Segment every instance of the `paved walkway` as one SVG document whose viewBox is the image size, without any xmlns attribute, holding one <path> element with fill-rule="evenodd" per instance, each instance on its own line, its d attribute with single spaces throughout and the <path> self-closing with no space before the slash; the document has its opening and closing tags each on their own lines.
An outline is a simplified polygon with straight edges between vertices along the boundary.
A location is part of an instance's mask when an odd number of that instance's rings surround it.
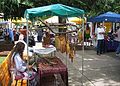
<svg viewBox="0 0 120 86">
<path fill-rule="evenodd" d="M 69 74 L 68 80 L 69 78 L 69 86 L 120 86 L 120 60 L 118 56 L 116 59 L 115 54 L 115 52 L 108 52 L 100 56 L 96 55 L 96 51 L 92 49 L 93 50 L 85 50 L 83 55 L 83 50 L 78 50 L 76 53 L 76 57 L 74 58 L 74 62 L 72 63 L 68 57 L 67 58 L 66 54 L 63 54 L 59 52 L 56 52 L 56 55 L 60 57 L 63 62 L 67 65 Z M 82 60 L 83 59 L 85 60 Z"/>
</svg>

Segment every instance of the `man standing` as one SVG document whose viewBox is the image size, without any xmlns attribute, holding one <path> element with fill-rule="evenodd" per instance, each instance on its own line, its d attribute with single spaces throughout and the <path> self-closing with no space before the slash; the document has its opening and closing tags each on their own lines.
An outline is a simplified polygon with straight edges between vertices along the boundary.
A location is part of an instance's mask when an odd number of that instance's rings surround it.
<svg viewBox="0 0 120 86">
<path fill-rule="evenodd" d="M 102 24 L 99 24 L 97 29 L 96 27 L 95 33 L 97 37 L 97 55 L 99 55 L 103 53 L 104 49 L 104 37 L 105 31 Z"/>
</svg>

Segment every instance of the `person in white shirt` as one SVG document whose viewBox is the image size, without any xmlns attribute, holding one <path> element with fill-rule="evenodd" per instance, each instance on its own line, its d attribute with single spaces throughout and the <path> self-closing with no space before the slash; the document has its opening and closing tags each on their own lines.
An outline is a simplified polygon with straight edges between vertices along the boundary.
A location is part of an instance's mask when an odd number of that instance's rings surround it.
<svg viewBox="0 0 120 86">
<path fill-rule="evenodd" d="M 12 55 L 10 59 L 10 65 L 11 63 L 10 68 L 12 69 L 13 75 L 16 77 L 12 77 L 16 80 L 23 79 L 29 79 L 31 84 L 28 86 L 37 86 L 37 80 L 36 82 L 37 78 L 35 78 L 37 74 L 36 71 L 33 70 L 33 65 L 27 65 L 26 60 L 22 57 L 25 57 L 23 55 L 24 47 L 25 49 L 25 44 L 22 42 L 18 42 L 14 47 L 12 51 L 11 50 L 12 54 Z M 31 85 L 32 84 L 34 85 Z"/>
<path fill-rule="evenodd" d="M 104 50 L 103 51 L 104 47 L 104 37 L 105 31 L 102 24 L 101 24 L 97 26 L 99 27 L 97 29 L 96 27 L 95 33 L 97 37 L 97 55 L 98 55 L 102 54 Z"/>
</svg>

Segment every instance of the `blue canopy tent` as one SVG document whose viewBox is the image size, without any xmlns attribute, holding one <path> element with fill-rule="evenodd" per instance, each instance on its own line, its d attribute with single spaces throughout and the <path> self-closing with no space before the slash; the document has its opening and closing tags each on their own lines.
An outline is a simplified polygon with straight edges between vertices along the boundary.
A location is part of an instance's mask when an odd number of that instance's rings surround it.
<svg viewBox="0 0 120 86">
<path fill-rule="evenodd" d="M 109 12 L 102 14 L 96 17 L 91 18 L 87 21 L 92 22 L 120 22 L 120 14 L 119 14 L 112 12 Z"/>
<path fill-rule="evenodd" d="M 87 21 L 95 23 L 96 22 L 112 22 L 113 24 L 113 27 L 112 25 L 113 29 L 114 30 L 115 30 L 114 27 L 115 24 L 114 23 L 120 23 L 120 14 L 119 14 L 112 12 L 107 12 L 105 13 L 100 15 L 96 17 L 91 18 Z M 106 50 L 109 51 L 110 50 L 115 51 L 118 45 L 117 42 L 113 41 L 107 41 L 106 44 Z"/>
</svg>

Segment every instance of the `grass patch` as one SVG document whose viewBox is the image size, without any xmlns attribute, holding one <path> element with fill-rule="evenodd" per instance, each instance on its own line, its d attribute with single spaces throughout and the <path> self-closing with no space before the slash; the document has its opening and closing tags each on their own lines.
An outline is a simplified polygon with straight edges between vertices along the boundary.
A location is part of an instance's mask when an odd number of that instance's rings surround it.
<svg viewBox="0 0 120 86">
<path fill-rule="evenodd" d="M 0 56 L 0 64 L 4 61 L 5 57 L 6 56 Z"/>
</svg>

